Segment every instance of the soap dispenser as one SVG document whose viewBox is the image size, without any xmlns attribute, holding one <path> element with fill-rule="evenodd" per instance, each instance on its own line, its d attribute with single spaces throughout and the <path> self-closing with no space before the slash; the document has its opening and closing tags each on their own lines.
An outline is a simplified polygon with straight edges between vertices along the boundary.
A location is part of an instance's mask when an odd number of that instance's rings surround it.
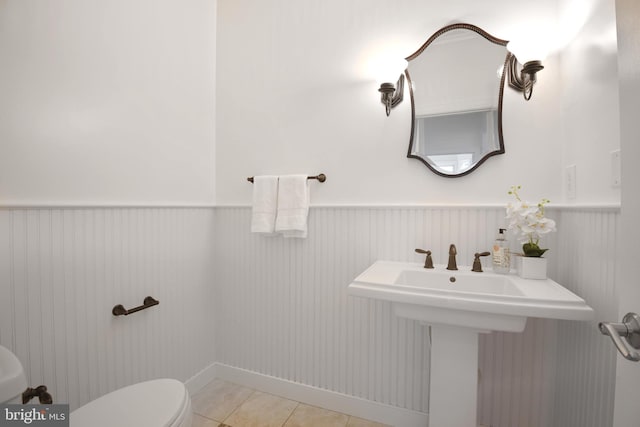
<svg viewBox="0 0 640 427">
<path fill-rule="evenodd" d="M 506 229 L 500 228 L 495 242 L 492 249 L 492 261 L 493 271 L 496 273 L 505 274 L 509 273 L 510 269 L 510 253 L 508 243 L 505 235 Z"/>
</svg>

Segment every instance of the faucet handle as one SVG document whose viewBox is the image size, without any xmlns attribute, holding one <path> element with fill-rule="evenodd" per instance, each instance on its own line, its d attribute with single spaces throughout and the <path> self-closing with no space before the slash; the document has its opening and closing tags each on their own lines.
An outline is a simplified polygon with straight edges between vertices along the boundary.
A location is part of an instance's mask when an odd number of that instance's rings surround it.
<svg viewBox="0 0 640 427">
<path fill-rule="evenodd" d="M 491 252 L 482 252 L 480 253 L 475 253 L 474 256 L 474 260 L 472 270 L 474 272 L 483 272 L 482 267 L 482 265 L 480 259 L 481 256 L 489 256 Z"/>
<path fill-rule="evenodd" d="M 433 253 L 429 250 L 425 250 L 416 248 L 415 251 L 416 253 L 425 254 L 426 254 L 425 265 L 424 263 L 424 268 L 430 269 L 434 268 L 432 259 L 431 254 Z"/>
</svg>

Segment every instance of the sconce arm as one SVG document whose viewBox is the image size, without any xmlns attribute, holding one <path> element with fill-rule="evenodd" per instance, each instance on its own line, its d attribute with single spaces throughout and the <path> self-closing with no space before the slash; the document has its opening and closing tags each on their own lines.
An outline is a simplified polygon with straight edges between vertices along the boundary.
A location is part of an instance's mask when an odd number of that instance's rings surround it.
<svg viewBox="0 0 640 427">
<path fill-rule="evenodd" d="M 508 83 L 511 88 L 523 93 L 525 100 L 530 100 L 533 91 L 533 87 L 537 80 L 536 73 L 545 68 L 542 65 L 541 61 L 530 61 L 525 63 L 519 71 L 518 68 L 518 61 L 515 55 L 511 54 L 507 62 Z"/>
</svg>

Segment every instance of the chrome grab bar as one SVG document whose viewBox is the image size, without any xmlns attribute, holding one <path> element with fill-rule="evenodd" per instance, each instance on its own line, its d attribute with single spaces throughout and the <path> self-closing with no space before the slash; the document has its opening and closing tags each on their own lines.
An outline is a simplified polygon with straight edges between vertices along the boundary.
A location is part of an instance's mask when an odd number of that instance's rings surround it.
<svg viewBox="0 0 640 427">
<path fill-rule="evenodd" d="M 634 362 L 640 361 L 640 353 L 633 349 L 640 349 L 640 316 L 635 313 L 627 313 L 623 318 L 622 323 L 612 323 L 600 322 L 598 326 L 602 335 L 608 335 L 612 340 L 614 344 L 623 357 Z"/>
</svg>

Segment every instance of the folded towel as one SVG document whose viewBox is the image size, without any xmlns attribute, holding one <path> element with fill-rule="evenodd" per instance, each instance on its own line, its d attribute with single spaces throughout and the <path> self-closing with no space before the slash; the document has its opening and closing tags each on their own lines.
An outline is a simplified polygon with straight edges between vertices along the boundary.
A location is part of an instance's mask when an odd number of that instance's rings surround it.
<svg viewBox="0 0 640 427">
<path fill-rule="evenodd" d="M 255 233 L 261 233 L 270 234 L 274 233 L 277 209 L 278 183 L 278 176 L 254 176 L 253 197 L 251 227 L 251 231 Z"/>
<path fill-rule="evenodd" d="M 281 232 L 286 237 L 292 237 L 305 238 L 307 235 L 307 220 L 309 208 L 310 196 L 309 185 L 307 175 L 288 175 L 279 177 L 277 204 L 277 213 L 275 227 L 275 232 Z"/>
</svg>

